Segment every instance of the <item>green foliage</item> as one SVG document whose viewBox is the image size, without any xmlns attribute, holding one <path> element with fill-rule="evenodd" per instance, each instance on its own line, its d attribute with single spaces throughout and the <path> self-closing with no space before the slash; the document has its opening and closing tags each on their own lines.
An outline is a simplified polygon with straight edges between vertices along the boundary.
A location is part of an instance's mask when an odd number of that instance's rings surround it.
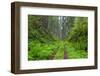
<svg viewBox="0 0 100 76">
<path fill-rule="evenodd" d="M 44 27 L 43 28 L 41 24 L 42 24 L 41 20 L 41 16 L 35 16 L 29 15 L 28 20 L 28 28 L 29 26 L 28 31 L 28 37 L 29 41 L 28 39 L 29 42 L 36 40 L 37 40 L 42 43 L 51 42 L 55 40 L 55 38 L 49 33 L 48 32 Z"/>
<path fill-rule="evenodd" d="M 41 60 L 48 59 L 51 53 L 52 53 L 52 49 L 55 48 L 51 45 L 46 44 L 35 41 L 29 43 L 29 48 L 28 46 L 29 50 L 29 53 L 28 51 L 29 55 L 29 60 L 36 60 L 43 59 Z"/>
<path fill-rule="evenodd" d="M 52 55 L 55 49 L 56 53 L 54 57 L 56 58 L 54 59 L 63 59 L 64 57 L 64 48 L 66 48 L 66 52 L 68 53 L 68 57 L 69 59 L 82 58 L 87 58 L 88 54 L 87 56 L 87 43 L 88 35 L 87 37 L 88 30 L 87 25 L 88 25 L 87 21 L 88 21 L 87 17 L 74 17 L 76 18 L 67 17 L 67 19 L 69 23 L 70 24 L 67 23 L 64 27 L 65 28 L 68 28 L 68 33 L 68 35 L 66 35 L 66 38 L 62 39 L 59 38 L 59 35 L 62 35 L 62 31 L 61 30 L 60 31 L 61 26 L 58 21 L 59 20 L 57 16 L 56 17 L 48 16 L 50 17 L 36 16 L 29 15 L 28 18 L 28 60 L 49 60 Z M 49 26 L 44 25 L 46 24 L 49 24 Z M 46 18 L 48 19 L 46 20 L 42 20 Z M 66 34 L 67 34 L 66 32 L 67 31 L 63 31 Z M 48 27 L 51 29 L 46 29 Z M 68 27 L 67 26 L 67 24 L 68 24 Z M 58 28 L 59 30 L 56 29 Z"/>
<path fill-rule="evenodd" d="M 56 48 L 55 52 L 56 51 L 59 51 L 57 55 L 58 55 L 57 58 L 58 59 L 61 57 L 58 57 L 60 53 L 62 53 L 60 56 L 64 56 L 62 55 L 64 53 L 61 52 L 62 50 L 63 47 L 64 49 L 64 45 L 62 41 L 56 41 L 52 43 L 49 44 L 45 43 L 41 43 L 37 41 L 33 41 L 29 43 L 28 48 L 29 48 L 28 51 L 29 51 L 28 54 L 29 58 L 28 56 L 29 60 L 43 60 L 50 59 L 51 54 L 54 52 L 54 48 L 55 50 Z"/>
<path fill-rule="evenodd" d="M 64 57 L 64 53 L 63 48 L 59 48 L 58 47 L 57 52 L 55 56 L 55 59 L 63 59 Z"/>
<path fill-rule="evenodd" d="M 74 22 L 74 24 L 72 28 L 72 30 L 69 35 L 68 40 L 73 43 L 76 47 L 78 49 L 82 50 L 86 50 L 87 52 L 87 48 L 88 42 L 87 44 L 88 40 L 88 25 L 87 27 L 88 23 L 87 20 L 88 22 L 88 18 L 86 17 L 77 17 Z"/>
<path fill-rule="evenodd" d="M 75 59 L 79 58 L 77 59 L 82 58 L 87 58 L 88 55 L 86 51 L 82 50 L 79 50 L 79 47 L 77 45 L 77 49 L 75 43 L 74 44 L 70 42 L 67 42 L 67 48 L 66 46 L 67 50 L 66 50 L 68 54 L 68 58 L 71 59 Z"/>
</svg>

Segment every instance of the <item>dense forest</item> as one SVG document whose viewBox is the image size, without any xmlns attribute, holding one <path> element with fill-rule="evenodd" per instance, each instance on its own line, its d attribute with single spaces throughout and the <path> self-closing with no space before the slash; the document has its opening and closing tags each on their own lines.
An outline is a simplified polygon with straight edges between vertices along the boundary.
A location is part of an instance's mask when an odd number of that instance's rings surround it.
<svg viewBox="0 0 100 76">
<path fill-rule="evenodd" d="M 86 17 L 82 17 L 66 16 L 54 16 L 32 15 L 28 15 L 28 60 L 44 60 L 61 59 L 73 59 L 86 58 L 88 57 L 88 53 L 87 49 L 88 45 L 88 18 Z"/>
</svg>

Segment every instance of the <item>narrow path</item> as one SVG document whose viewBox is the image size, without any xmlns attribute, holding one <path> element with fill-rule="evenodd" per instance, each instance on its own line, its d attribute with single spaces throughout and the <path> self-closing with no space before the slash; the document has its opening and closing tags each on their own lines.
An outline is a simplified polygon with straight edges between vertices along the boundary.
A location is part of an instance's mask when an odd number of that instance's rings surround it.
<svg viewBox="0 0 100 76">
<path fill-rule="evenodd" d="M 64 59 L 68 59 L 68 57 L 66 48 L 64 48 Z"/>
<path fill-rule="evenodd" d="M 53 49 L 53 53 L 51 55 L 49 59 L 52 60 L 57 59 L 55 57 L 58 51 L 56 50 L 58 49 Z M 61 59 L 68 59 L 67 50 L 65 47 L 62 51 L 63 53 L 63 58 Z"/>
</svg>

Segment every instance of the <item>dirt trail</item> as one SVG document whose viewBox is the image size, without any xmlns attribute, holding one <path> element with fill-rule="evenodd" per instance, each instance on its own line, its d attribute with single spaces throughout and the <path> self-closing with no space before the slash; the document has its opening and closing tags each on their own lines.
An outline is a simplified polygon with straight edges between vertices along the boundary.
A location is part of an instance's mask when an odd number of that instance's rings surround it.
<svg viewBox="0 0 100 76">
<path fill-rule="evenodd" d="M 68 57 L 66 49 L 64 47 L 64 59 L 68 59 Z"/>
<path fill-rule="evenodd" d="M 54 49 L 52 54 L 51 55 L 49 59 L 54 60 L 57 52 L 57 49 Z M 65 47 L 63 50 L 64 54 L 63 55 L 63 59 L 68 59 L 67 50 Z"/>
</svg>

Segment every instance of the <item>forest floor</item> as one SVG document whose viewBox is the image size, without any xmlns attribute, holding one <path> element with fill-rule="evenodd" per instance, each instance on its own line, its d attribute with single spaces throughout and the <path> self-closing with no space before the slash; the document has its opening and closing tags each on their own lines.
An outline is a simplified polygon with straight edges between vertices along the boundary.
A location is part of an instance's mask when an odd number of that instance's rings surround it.
<svg viewBox="0 0 100 76">
<path fill-rule="evenodd" d="M 61 59 L 74 59 L 87 58 L 88 56 L 88 55 L 87 51 L 83 50 L 81 50 L 77 48 L 79 46 L 76 47 L 74 43 L 71 43 L 63 41 L 60 41 L 56 42 L 52 44 L 43 44 L 36 42 L 37 43 L 33 42 L 30 43 L 31 47 L 30 45 L 31 49 L 28 53 L 29 55 L 28 56 L 29 60 L 54 60 L 58 59 L 56 60 Z"/>
<path fill-rule="evenodd" d="M 54 50 L 54 51 L 51 56 L 50 59 L 54 60 L 57 59 L 68 59 L 67 50 L 65 47 L 63 51 L 61 50 Z"/>
</svg>

